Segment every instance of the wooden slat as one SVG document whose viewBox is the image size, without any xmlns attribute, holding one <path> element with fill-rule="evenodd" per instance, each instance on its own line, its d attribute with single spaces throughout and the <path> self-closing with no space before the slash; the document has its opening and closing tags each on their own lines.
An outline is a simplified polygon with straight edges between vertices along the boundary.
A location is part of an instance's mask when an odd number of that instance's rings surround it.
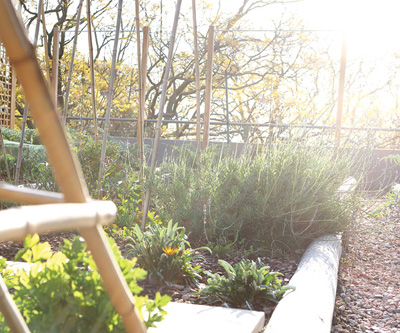
<svg viewBox="0 0 400 333">
<path fill-rule="evenodd" d="M 199 66 L 198 43 L 197 23 L 196 6 L 196 1 L 192 0 L 192 8 L 193 24 L 194 46 L 195 71 L 195 76 L 196 98 L 196 147 L 197 156 L 199 156 L 201 149 L 201 125 L 200 104 L 201 102 L 200 97 L 200 73 Z"/>
<path fill-rule="evenodd" d="M 159 107 L 158 114 L 157 122 L 151 161 L 150 170 L 150 177 L 153 176 L 155 171 L 159 146 L 161 135 L 161 131 L 162 121 L 166 99 L 168 84 L 170 70 L 172 66 L 173 55 L 177 29 L 179 18 L 182 0 L 177 0 L 173 25 L 172 29 L 170 39 L 168 54 L 162 81 L 162 90 Z M 145 227 L 148 212 L 151 194 L 151 189 L 147 189 L 145 197 L 145 201 L 143 205 L 143 209 L 142 226 Z"/>
<path fill-rule="evenodd" d="M 90 11 L 90 0 L 86 0 L 87 18 L 88 39 L 89 53 L 90 70 L 91 86 L 92 108 L 95 143 L 97 146 L 98 142 L 98 128 L 97 119 L 96 102 L 95 83 L 94 60 L 93 52 L 92 33 L 92 23 Z"/>
<path fill-rule="evenodd" d="M 94 201 L 90 203 L 76 204 L 54 204 L 31 206 L 25 206 L 3 210 L 0 211 L 0 221 L 12 221 L 12 223 L 0 223 L 0 242 L 11 240 L 16 241 L 23 240 L 27 235 L 36 233 L 40 234 L 42 233 L 59 232 L 65 230 L 71 230 L 86 227 L 92 227 L 98 224 L 104 225 L 113 221 L 117 210 L 115 205 L 110 201 Z"/>
<path fill-rule="evenodd" d="M 0 310 L 12 332 L 23 333 L 30 332 L 23 318 L 16 305 L 12 299 L 4 282 L 0 275 Z"/>
<path fill-rule="evenodd" d="M 69 101 L 69 97 L 71 84 L 74 65 L 74 61 L 76 52 L 78 37 L 79 33 L 80 21 L 81 14 L 83 2 L 83 0 L 80 0 L 78 7 L 76 21 L 75 31 L 71 56 L 71 59 L 69 69 L 67 82 L 65 94 L 64 105 L 64 110 L 62 119 L 64 127 L 66 122 L 66 118 L 68 114 Z"/>
<path fill-rule="evenodd" d="M 213 68 L 214 41 L 214 26 L 210 26 L 209 31 L 207 50 L 207 61 L 206 65 L 207 69 L 206 79 L 205 102 L 204 121 L 203 142 L 202 149 L 204 150 L 208 147 L 209 141 L 210 116 L 211 110 L 212 90 Z"/>
<path fill-rule="evenodd" d="M 64 194 L 44 191 L 25 188 L 16 187 L 4 182 L 0 182 L 0 200 L 8 201 L 12 201 L 20 203 L 35 205 L 40 204 L 61 203 L 65 202 Z"/>
</svg>

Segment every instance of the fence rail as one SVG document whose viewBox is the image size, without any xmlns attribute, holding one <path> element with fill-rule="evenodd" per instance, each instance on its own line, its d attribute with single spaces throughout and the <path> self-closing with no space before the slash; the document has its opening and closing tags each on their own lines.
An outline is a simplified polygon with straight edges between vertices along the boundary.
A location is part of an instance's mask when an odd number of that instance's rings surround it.
<svg viewBox="0 0 400 333">
<path fill-rule="evenodd" d="M 295 128 L 321 129 L 334 130 L 336 127 L 336 125 L 324 125 L 302 124 L 292 124 L 262 123 L 256 123 L 236 122 L 214 121 L 210 121 L 210 125 L 229 126 L 239 126 L 262 127 L 272 127 Z M 400 132 L 400 128 L 371 127 L 362 127 L 342 126 L 341 128 L 345 130 L 366 131 L 375 131 L 396 132 Z M 162 120 L 163 123 L 168 124 L 191 124 L 195 125 L 197 121 L 183 120 Z M 75 121 L 82 120 L 86 121 L 89 120 L 93 120 L 93 117 L 75 116 L 70 116 L 65 119 Z M 110 118 L 110 121 L 123 122 L 123 121 L 130 122 L 136 122 L 139 120 L 136 118 Z M 149 123 L 156 123 L 158 119 L 145 119 L 144 122 Z M 97 120 L 103 121 L 106 117 L 98 117 Z M 15 118 L 22 118 L 22 115 L 16 115 Z"/>
</svg>

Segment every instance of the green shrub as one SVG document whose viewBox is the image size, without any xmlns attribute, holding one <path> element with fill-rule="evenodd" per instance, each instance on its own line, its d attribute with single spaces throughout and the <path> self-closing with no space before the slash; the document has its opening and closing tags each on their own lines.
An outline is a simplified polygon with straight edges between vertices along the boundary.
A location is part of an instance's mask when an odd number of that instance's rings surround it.
<svg viewBox="0 0 400 333">
<path fill-rule="evenodd" d="M 16 129 L 13 129 L 5 127 L 1 127 L 1 130 L 3 137 L 4 140 L 7 140 L 15 142 L 19 142 L 20 140 L 21 131 Z M 24 140 L 24 142 L 28 143 L 28 142 Z"/>
<path fill-rule="evenodd" d="M 14 290 L 13 298 L 32 332 L 124 332 L 121 317 L 115 312 L 102 283 L 101 278 L 94 261 L 86 249 L 86 245 L 76 236 L 72 242 L 65 240 L 60 252 L 52 254 L 49 243 L 39 243 L 39 237 L 36 235 L 27 237 L 24 242 L 24 249 L 17 254 L 15 260 L 22 259 L 32 264 L 31 270 L 27 272 L 20 270 L 11 278 L 6 279 L 6 285 Z M 161 320 L 166 312 L 162 309 L 168 302 L 170 298 L 158 294 L 153 302 L 148 297 L 134 296 L 136 307 L 143 316 L 148 327 Z M 136 261 L 122 258 L 115 243 L 110 241 L 111 245 L 124 276 L 133 294 L 137 295 L 143 290 L 136 282 L 145 278 L 146 272 L 140 268 L 134 268 Z"/>
<path fill-rule="evenodd" d="M 167 227 L 155 224 L 147 224 L 147 228 L 146 232 L 142 232 L 137 224 L 134 227 L 131 236 L 128 237 L 128 245 L 131 249 L 128 253 L 136 257 L 138 261 L 138 265 L 146 270 L 149 274 L 149 278 L 156 278 L 169 284 L 174 283 L 183 283 L 196 284 L 201 277 L 199 274 L 201 270 L 200 266 L 192 266 L 191 261 L 202 256 L 195 254 L 196 250 L 191 248 L 185 233 L 185 229 L 170 221 Z"/>
<path fill-rule="evenodd" d="M 20 130 L 3 127 L 1 127 L 1 131 L 4 138 L 2 139 L 20 143 L 21 132 Z M 36 129 L 25 129 L 24 143 L 30 144 L 39 145 L 41 144 L 40 140 L 39 133 Z"/>
<path fill-rule="evenodd" d="M 271 250 L 278 249 L 285 250 L 303 248 L 313 239 L 321 235 L 344 230 L 352 217 L 352 207 L 355 203 L 352 197 L 340 199 L 337 193 L 338 187 L 350 174 L 351 159 L 325 147 L 307 147 L 294 142 L 269 148 L 249 149 L 237 157 L 228 154 L 225 148 L 219 151 L 214 148 L 207 151 L 197 161 L 193 153 L 183 150 L 178 158 L 168 160 L 162 165 L 161 172 L 163 176 L 154 181 L 154 208 L 164 219 L 170 219 L 186 227 L 190 234 L 191 239 L 216 243 L 222 238 L 227 243 L 245 239 L 248 243 Z"/>
<path fill-rule="evenodd" d="M 76 132 L 73 138 L 74 149 L 77 154 L 86 181 L 90 192 L 95 198 L 99 196 L 115 200 L 121 195 L 123 196 L 130 195 L 134 192 L 139 192 L 138 176 L 137 171 L 139 167 L 137 155 L 137 145 L 132 145 L 124 146 L 117 142 L 107 141 L 106 154 L 103 178 L 101 182 L 101 194 L 97 193 L 98 177 L 99 172 L 102 142 L 96 143 L 92 137 L 83 135 Z"/>
<path fill-rule="evenodd" d="M 103 178 L 101 182 L 100 193 L 98 193 L 98 179 L 102 142 L 96 144 L 94 139 L 89 135 L 84 135 L 71 129 L 67 129 L 67 134 L 72 148 L 76 153 L 82 169 L 89 191 L 93 197 L 103 197 L 115 200 L 120 196 L 127 197 L 127 200 L 133 199 L 139 200 L 140 187 L 139 189 L 137 169 L 139 170 L 137 146 L 124 144 L 117 142 L 108 141 L 107 144 Z M 37 130 L 27 129 L 25 133 L 23 160 L 21 174 L 25 183 L 35 183 L 37 188 L 53 191 L 57 190 L 54 175 L 51 168 L 47 162 L 47 157 L 44 148 L 40 143 Z M 21 132 L 22 131 L 6 128 L 2 128 L 4 139 L 16 142 L 9 142 L 7 149 L 10 153 L 9 159 L 11 172 L 14 172 Z M 0 161 L 3 166 L 5 161 Z M 2 166 L 1 170 L 6 170 Z"/>
<path fill-rule="evenodd" d="M 233 268 L 230 264 L 223 260 L 219 260 L 219 264 L 226 270 L 227 277 L 217 273 L 213 274 L 206 272 L 209 278 L 206 285 L 199 293 L 201 298 L 207 302 L 212 304 L 217 303 L 224 303 L 230 307 L 239 308 L 247 308 L 251 310 L 255 308 L 265 307 L 269 303 L 277 303 L 288 289 L 293 289 L 289 286 L 281 286 L 281 280 L 277 277 L 282 274 L 275 272 L 270 272 L 268 266 L 264 266 L 259 258 L 258 260 L 258 267 L 254 261 L 242 260 Z"/>
</svg>

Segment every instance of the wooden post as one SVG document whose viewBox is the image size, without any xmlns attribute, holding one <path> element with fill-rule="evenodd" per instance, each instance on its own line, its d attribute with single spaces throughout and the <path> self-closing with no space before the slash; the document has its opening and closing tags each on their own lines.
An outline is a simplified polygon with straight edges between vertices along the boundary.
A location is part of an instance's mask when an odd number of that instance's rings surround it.
<svg viewBox="0 0 400 333">
<path fill-rule="evenodd" d="M 5 146 L 1 129 L 0 127 L 0 145 L 2 146 L 2 150 L 4 158 L 5 165 L 6 169 L 7 176 L 10 181 L 11 181 L 10 171 L 9 170 L 7 156 L 5 148 Z"/>
<path fill-rule="evenodd" d="M 40 204 L 57 203 L 61 203 L 65 202 L 64 194 L 60 193 L 57 193 L 38 190 L 17 187 L 4 182 L 0 182 L 0 200 L 4 200 L 11 201 L 33 205 Z"/>
<path fill-rule="evenodd" d="M 4 44 L 11 62 L 14 66 L 28 101 L 43 143 L 47 150 L 50 163 L 53 167 L 56 179 L 64 194 L 66 202 L 75 203 L 83 203 L 91 201 L 86 186 L 83 182 L 83 175 L 70 148 L 57 114 L 53 99 L 39 65 L 32 47 L 27 38 L 10 0 L 0 0 L 0 38 Z M 141 333 L 147 331 L 144 325 L 140 320 L 135 308 L 132 295 L 119 267 L 113 256 L 111 248 L 100 225 L 98 223 L 95 227 L 80 228 L 81 233 L 84 238 L 102 277 L 105 288 L 116 311 L 121 315 L 125 328 L 129 332 L 136 332 Z M 1 306 L 7 304 L 0 299 Z M 120 0 L 119 7 L 122 8 L 122 0 Z"/>
<path fill-rule="evenodd" d="M 176 4 L 175 16 L 170 39 L 169 50 L 163 78 L 161 100 L 160 100 L 158 117 L 157 122 L 151 161 L 150 176 L 151 178 L 154 174 L 157 160 L 157 156 L 159 145 L 160 138 L 161 134 L 161 129 L 163 114 L 164 109 L 166 100 L 167 86 L 169 77 L 169 73 L 171 68 L 176 34 L 180 11 L 182 0 L 178 0 Z M 142 227 L 145 226 L 149 205 L 151 193 L 150 188 L 146 192 L 145 202 L 143 208 Z"/>
<path fill-rule="evenodd" d="M 204 126 L 203 141 L 203 145 L 202 149 L 204 150 L 208 147 L 209 141 L 210 114 L 211 108 L 212 91 L 213 63 L 214 41 L 214 26 L 210 26 L 209 30 L 207 50 L 207 61 L 206 65 L 207 69 L 206 83 L 205 98 Z"/>
<path fill-rule="evenodd" d="M 6 286 L 2 277 L 0 277 L 0 310 L 5 319 L 7 324 L 13 333 L 14 332 L 20 333 L 31 332 L 30 331 L 22 316 L 8 291 L 7 286 Z"/>
<path fill-rule="evenodd" d="M 200 81 L 199 60 L 198 51 L 197 28 L 196 5 L 196 0 L 192 0 L 193 27 L 194 43 L 194 48 L 195 70 L 195 76 L 196 98 L 196 146 L 197 156 L 199 156 L 201 149 L 201 126 L 200 103 Z"/>
<path fill-rule="evenodd" d="M 64 105 L 64 113 L 62 118 L 63 122 L 63 126 L 65 126 L 66 122 L 66 118 L 68 113 L 68 109 L 69 97 L 72 75 L 74 65 L 74 61 L 76 50 L 79 31 L 81 13 L 83 1 L 84 0 L 80 0 L 77 12 L 77 14 L 75 30 L 73 46 L 71 56 L 71 60 L 69 68 L 68 78 L 66 88 L 65 98 Z"/>
<path fill-rule="evenodd" d="M 140 31 L 139 8 L 139 0 L 135 0 L 135 18 L 137 45 L 137 51 L 138 73 L 138 81 L 139 103 L 138 113 L 137 132 L 137 142 L 141 147 L 143 136 L 141 127 L 142 117 L 142 113 L 141 115 L 142 107 L 142 77 L 141 60 L 142 62 L 141 55 L 141 50 Z"/>
<path fill-rule="evenodd" d="M 58 75 L 59 45 L 59 32 L 60 30 L 58 26 L 55 26 L 53 30 L 53 48 L 52 69 L 52 91 L 54 104 L 57 110 L 58 102 Z"/>
<path fill-rule="evenodd" d="M 15 119 L 16 99 L 16 81 L 17 81 L 15 72 L 14 68 L 11 67 L 11 105 L 10 124 L 10 128 L 13 129 L 14 129 L 15 125 Z"/>
<path fill-rule="evenodd" d="M 141 122 L 138 118 L 138 128 L 140 127 L 141 138 L 140 139 L 140 181 L 142 192 L 142 210 L 145 201 L 144 182 L 144 129 L 145 107 L 146 81 L 147 71 L 147 67 L 149 39 L 149 27 L 145 26 L 143 29 L 143 48 L 141 66 L 142 73 L 141 78 L 141 92 L 142 92 L 141 96 L 142 102 L 141 100 L 140 106 Z M 142 223 L 141 227 L 143 231 L 145 227 L 145 219 L 142 218 Z"/>
<path fill-rule="evenodd" d="M 21 130 L 21 134 L 18 152 L 17 159 L 15 175 L 15 177 L 14 182 L 16 186 L 19 182 L 21 166 L 22 166 L 23 152 L 23 146 L 25 135 L 25 130 L 27 122 L 28 110 L 28 104 L 26 100 L 25 102 L 25 106 L 24 106 L 22 123 Z M 36 26 L 35 31 L 33 46 L 36 52 L 36 49 L 38 38 L 40 23 L 40 16 L 43 4 L 43 0 L 39 0 L 38 6 L 37 17 L 37 22 Z"/>
<path fill-rule="evenodd" d="M 122 0 L 119 0 L 118 7 L 118 12 L 114 44 L 112 58 L 111 71 L 110 80 L 107 98 L 107 103 L 106 116 L 103 136 L 102 141 L 102 147 L 101 152 L 100 165 L 98 179 L 98 191 L 100 197 L 101 187 L 101 182 L 103 177 L 105 160 L 106 151 L 107 137 L 109 129 L 110 120 L 111 106 L 113 98 L 114 85 L 116 73 L 116 62 L 119 37 L 121 20 L 122 4 Z"/>
<path fill-rule="evenodd" d="M 343 34 L 342 50 L 341 57 L 340 70 L 339 87 L 338 98 L 337 115 L 336 124 L 335 143 L 336 149 L 340 147 L 341 133 L 342 122 L 343 114 L 344 92 L 345 80 L 345 76 L 347 56 L 347 42 L 345 34 Z"/>
<path fill-rule="evenodd" d="M 96 98 L 95 84 L 94 61 L 93 53 L 92 32 L 92 23 L 90 9 L 90 0 L 86 0 L 87 16 L 88 37 L 89 51 L 90 66 L 91 88 L 92 103 L 93 119 L 94 133 L 95 141 L 96 146 L 98 142 L 98 126 L 97 121 Z"/>
<path fill-rule="evenodd" d="M 139 7 L 139 0 L 135 0 L 135 18 L 137 49 L 138 75 L 137 74 L 138 84 L 138 89 L 139 97 L 137 123 L 137 143 L 139 147 L 140 163 L 140 168 L 139 177 L 141 188 L 142 206 L 143 210 L 144 198 L 144 169 L 143 165 L 144 161 L 143 146 L 143 129 L 142 124 L 144 121 L 144 100 L 143 96 L 142 75 L 142 66 L 141 49 L 140 30 Z"/>
<path fill-rule="evenodd" d="M 47 35 L 45 19 L 44 5 L 42 2 L 42 9 L 41 7 L 42 15 L 42 19 L 43 37 L 43 41 L 45 53 L 46 72 L 46 76 L 49 86 L 51 81 L 50 76 L 50 68 L 49 57 L 47 41 Z"/>
</svg>

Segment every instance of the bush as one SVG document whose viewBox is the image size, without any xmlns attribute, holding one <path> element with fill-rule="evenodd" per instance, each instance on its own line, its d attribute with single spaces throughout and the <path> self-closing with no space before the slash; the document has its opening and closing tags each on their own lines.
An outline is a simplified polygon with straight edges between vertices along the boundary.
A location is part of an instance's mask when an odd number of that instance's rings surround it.
<svg viewBox="0 0 400 333">
<path fill-rule="evenodd" d="M 119 196 L 127 196 L 139 200 L 139 192 L 138 175 L 136 171 L 139 170 L 137 147 L 136 145 L 125 145 L 118 142 L 107 141 L 107 144 L 103 178 L 101 182 L 100 193 L 98 193 L 98 178 L 100 163 L 101 149 L 102 145 L 100 141 L 97 145 L 94 139 L 90 136 L 82 134 L 67 128 L 67 135 L 71 144 L 72 148 L 76 153 L 82 169 L 90 194 L 94 197 L 108 198 L 116 201 Z M 21 173 L 25 183 L 35 183 L 37 188 L 53 191 L 57 190 L 53 172 L 47 161 L 47 157 L 44 148 L 40 143 L 37 130 L 26 129 L 24 141 L 25 142 L 23 160 Z M 7 149 L 13 155 L 8 158 L 11 173 L 15 167 L 19 146 L 17 143 L 20 139 L 21 131 L 7 128 L 2 128 L 4 138 L 15 142 L 9 142 Z M 0 159 L 0 163 L 4 166 L 4 161 Z M 1 170 L 6 170 L 2 166 Z"/>
<path fill-rule="evenodd" d="M 324 147 L 306 147 L 294 142 L 288 144 L 255 150 L 248 149 L 238 157 L 228 154 L 226 150 L 209 149 L 197 160 L 194 153 L 183 150 L 178 158 L 165 161 L 161 169 L 162 176 L 154 184 L 154 208 L 163 218 L 172 220 L 186 227 L 190 234 L 192 240 L 217 243 L 220 238 L 226 243 L 244 239 L 250 244 L 271 250 L 278 249 L 285 250 L 303 248 L 313 239 L 324 234 L 344 230 L 352 217 L 353 197 L 340 199 L 337 193 L 338 187 L 350 174 L 350 159 Z"/>
<path fill-rule="evenodd" d="M 112 199 L 117 199 L 118 195 L 125 195 L 132 192 L 138 191 L 138 176 L 136 172 L 139 168 L 137 156 L 137 149 L 136 145 L 131 145 L 124 147 L 117 142 L 107 141 L 106 154 L 103 177 L 101 185 L 101 197 L 106 197 Z M 96 193 L 97 189 L 102 144 L 100 141 L 97 145 L 91 136 L 86 136 L 76 133 L 74 137 L 74 149 L 77 154 L 86 181 L 90 192 L 93 196 L 98 197 L 100 193 Z"/>
<path fill-rule="evenodd" d="M 258 260 L 258 267 L 254 261 L 242 260 L 233 268 L 230 264 L 223 260 L 219 260 L 219 264 L 226 270 L 227 277 L 217 274 L 206 273 L 209 277 L 207 284 L 199 293 L 201 298 L 207 302 L 212 304 L 218 302 L 224 303 L 230 307 L 239 308 L 247 308 L 251 310 L 264 307 L 269 303 L 277 303 L 288 289 L 293 289 L 289 286 L 281 286 L 281 280 L 277 277 L 282 274 L 275 272 L 270 272 L 268 266 L 264 266 L 259 258 Z"/>
<path fill-rule="evenodd" d="M 20 143 L 21 132 L 20 130 L 3 127 L 1 127 L 1 130 L 3 137 L 3 139 Z M 41 144 L 40 140 L 39 133 L 36 129 L 25 129 L 24 143 L 30 144 L 39 145 Z"/>
<path fill-rule="evenodd" d="M 200 266 L 192 266 L 191 261 L 202 256 L 195 254 L 196 250 L 192 249 L 185 233 L 185 229 L 170 221 L 167 227 L 155 224 L 148 224 L 146 232 L 142 232 L 137 224 L 134 226 L 132 235 L 128 237 L 128 245 L 131 249 L 128 253 L 136 257 L 138 261 L 138 265 L 148 271 L 150 278 L 154 278 L 163 281 L 168 284 L 177 283 L 181 283 L 196 284 L 201 277 L 199 274 L 201 270 Z M 204 250 L 209 248 L 200 248 Z"/>
<path fill-rule="evenodd" d="M 85 244 L 76 236 L 72 242 L 65 240 L 60 252 L 52 254 L 49 243 L 39 243 L 39 237 L 35 235 L 32 237 L 28 236 L 24 242 L 24 249 L 17 254 L 15 260 L 21 259 L 33 264 L 30 273 L 20 269 L 16 274 L 6 279 L 7 286 L 14 289 L 13 298 L 32 332 L 124 332 L 122 321 L 119 315 L 115 312 L 102 283 L 94 261 L 86 250 Z M 153 326 L 155 322 L 161 321 L 165 312 L 163 308 L 171 298 L 157 294 L 154 302 L 143 296 L 135 296 L 135 304 L 141 315 L 145 315 L 145 322 L 148 327 Z M 140 268 L 134 268 L 135 260 L 123 259 L 114 241 L 110 241 L 111 245 L 124 276 L 133 294 L 137 295 L 143 290 L 136 282 L 145 278 L 146 272 Z M 3 321 L 3 328 L 3 332 L 6 328 Z"/>
</svg>

